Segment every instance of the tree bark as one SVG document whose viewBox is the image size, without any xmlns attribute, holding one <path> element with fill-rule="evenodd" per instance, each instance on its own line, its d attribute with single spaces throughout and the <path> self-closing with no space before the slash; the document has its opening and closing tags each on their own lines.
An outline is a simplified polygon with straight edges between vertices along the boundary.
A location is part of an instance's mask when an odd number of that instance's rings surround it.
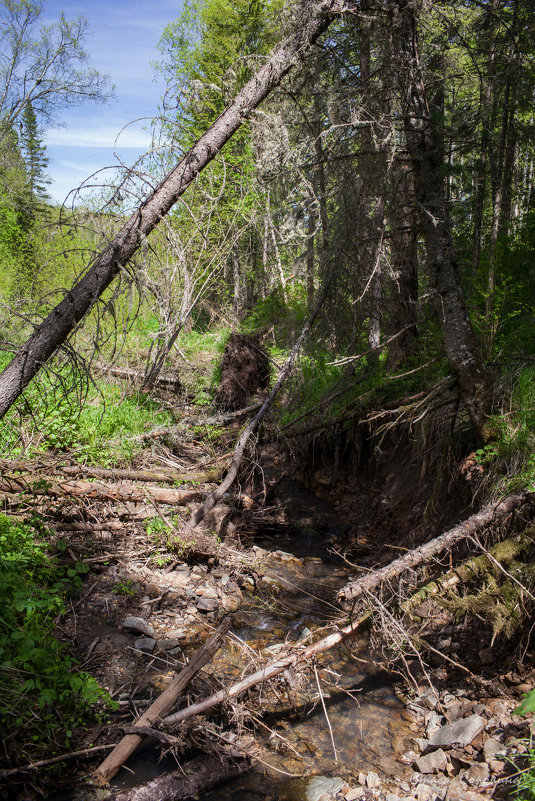
<svg viewBox="0 0 535 801">
<path fill-rule="evenodd" d="M 328 27 L 334 18 L 342 12 L 345 6 L 344 0 L 321 0 L 321 2 L 301 4 L 302 16 L 297 30 L 275 50 L 268 62 L 252 77 L 225 110 L 124 225 L 112 242 L 94 259 L 88 272 L 65 296 L 22 347 L 0 376 L 0 419 L 4 416 L 34 376 L 65 341 L 150 233 L 197 176 L 214 158 L 252 112 L 270 93 Z"/>
<path fill-rule="evenodd" d="M 422 227 L 426 243 L 429 273 L 433 287 L 447 355 L 450 365 L 458 380 L 463 400 L 478 438 L 485 441 L 485 424 L 489 409 L 488 376 L 480 361 L 461 286 L 446 201 L 444 182 L 444 156 L 440 140 L 440 127 L 430 110 L 420 62 L 417 26 L 414 5 L 410 0 L 397 0 L 394 9 L 400 66 L 400 87 L 406 142 L 414 173 L 416 196 L 421 211 Z"/>
<path fill-rule="evenodd" d="M 226 617 L 214 634 L 201 647 L 186 666 L 156 700 L 136 722 L 136 726 L 146 726 L 150 727 L 174 706 L 185 689 L 201 668 L 210 660 L 220 647 L 230 627 L 230 618 Z M 103 786 L 109 782 L 142 741 L 143 737 L 139 734 L 127 734 L 106 758 L 93 774 L 93 781 L 96 786 Z"/>
</svg>

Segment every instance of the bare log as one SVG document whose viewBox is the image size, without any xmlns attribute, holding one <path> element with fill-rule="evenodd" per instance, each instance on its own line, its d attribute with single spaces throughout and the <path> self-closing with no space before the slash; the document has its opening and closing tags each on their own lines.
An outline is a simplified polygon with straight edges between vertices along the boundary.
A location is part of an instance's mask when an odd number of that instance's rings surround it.
<svg viewBox="0 0 535 801">
<path fill-rule="evenodd" d="M 106 365 L 98 362 L 95 366 L 97 371 L 102 374 L 111 376 L 130 381 L 135 384 L 144 385 L 145 374 L 143 370 L 138 370 L 130 368 L 121 368 L 110 365 Z M 155 386 L 163 390 L 178 393 L 181 388 L 180 380 L 177 375 L 159 374 L 152 383 L 151 387 Z"/>
<path fill-rule="evenodd" d="M 214 756 L 201 756 L 186 763 L 179 769 L 156 778 L 148 782 L 133 788 L 98 797 L 100 801 L 182 801 L 197 797 L 203 792 L 218 784 L 229 780 L 249 771 L 251 767 L 251 761 L 244 759 L 231 760 Z"/>
<path fill-rule="evenodd" d="M 267 61 L 246 84 L 230 104 L 146 200 L 138 208 L 107 247 L 97 255 L 85 276 L 71 289 L 26 342 L 0 376 L 0 419 L 3 417 L 31 380 L 68 337 L 152 231 L 203 169 L 212 161 L 252 112 L 271 92 L 292 68 L 301 62 L 305 54 L 332 22 L 346 7 L 346 0 L 320 0 L 316 2 L 300 4 L 301 17 L 293 34 L 277 47 Z"/>
<path fill-rule="evenodd" d="M 139 502 L 154 501 L 171 505 L 184 505 L 193 500 L 197 500 L 207 494 L 198 490 L 184 490 L 156 487 L 139 487 L 127 484 L 104 484 L 79 480 L 60 482 L 50 479 L 45 486 L 35 485 L 20 477 L 0 477 L 0 492 L 9 493 L 28 493 L 36 495 L 45 495 L 57 497 L 69 496 L 125 502 Z M 43 476 L 40 480 L 47 480 Z"/>
<path fill-rule="evenodd" d="M 371 613 L 366 613 L 361 618 L 334 632 L 321 640 L 306 647 L 296 647 L 289 655 L 273 662 L 231 686 L 217 692 L 207 698 L 173 714 L 167 717 L 162 721 L 167 725 L 175 725 L 190 718 L 203 713 L 217 705 L 241 694 L 253 687 L 278 675 L 287 668 L 309 660 L 318 655 L 334 647 L 355 633 L 371 619 Z"/>
<path fill-rule="evenodd" d="M 409 570 L 429 561 L 440 553 L 449 549 L 455 544 L 477 533 L 503 518 L 527 502 L 533 505 L 535 495 L 526 490 L 518 494 L 510 496 L 502 501 L 489 505 L 482 510 L 443 534 L 420 546 L 382 568 L 368 573 L 363 577 L 348 584 L 339 591 L 339 598 L 346 601 L 353 600 L 365 593 L 372 592 L 383 583 L 398 578 L 404 571 Z"/>
<path fill-rule="evenodd" d="M 203 645 L 196 653 L 191 660 L 157 699 L 136 722 L 138 727 L 150 727 L 172 708 L 184 690 L 202 667 L 210 660 L 220 647 L 230 627 L 230 618 L 225 618 L 216 631 Z M 140 734 L 127 734 L 106 758 L 93 774 L 93 781 L 98 787 L 107 784 L 142 741 L 144 735 Z"/>
<path fill-rule="evenodd" d="M 42 465 L 18 460 L 5 460 L 0 460 L 0 468 L 3 472 L 12 471 L 17 471 L 41 478 L 43 469 L 58 475 L 87 475 L 103 479 L 163 483 L 172 484 L 177 481 L 206 482 L 217 480 L 224 468 L 220 467 L 205 471 L 183 473 L 171 472 L 163 472 L 148 470 L 139 470 L 119 468 L 111 468 L 91 467 L 83 465 L 64 465 L 46 464 Z"/>
</svg>

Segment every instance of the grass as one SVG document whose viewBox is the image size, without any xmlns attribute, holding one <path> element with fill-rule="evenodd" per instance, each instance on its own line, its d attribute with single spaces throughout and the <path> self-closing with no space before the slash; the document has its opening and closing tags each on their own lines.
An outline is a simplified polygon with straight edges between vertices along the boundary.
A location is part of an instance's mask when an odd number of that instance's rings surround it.
<svg viewBox="0 0 535 801">
<path fill-rule="evenodd" d="M 95 385 L 91 385 L 85 398 L 80 399 L 80 383 L 60 386 L 52 385 L 50 377 L 41 373 L 33 381 L 21 400 L 10 410 L 0 430 L 0 453 L 8 458 L 19 457 L 28 458 L 34 455 L 47 452 L 62 453 L 68 451 L 71 457 L 84 464 L 106 466 L 129 464 L 144 444 L 134 438 L 157 425 L 168 426 L 173 424 L 173 416 L 148 396 L 138 392 L 126 395 L 121 387 L 102 380 Z"/>
<path fill-rule="evenodd" d="M 30 525 L 16 522 L 0 514 L 0 591 L 3 602 L 0 618 L 0 718 L 6 751 L 15 763 L 69 747 L 74 730 L 94 719 L 96 714 L 104 712 L 111 703 L 109 697 L 89 674 L 80 670 L 65 648 L 52 634 L 56 618 L 64 611 L 66 598 L 80 587 L 87 566 L 81 563 L 67 568 L 61 565 L 51 551 L 47 538 Z"/>
</svg>

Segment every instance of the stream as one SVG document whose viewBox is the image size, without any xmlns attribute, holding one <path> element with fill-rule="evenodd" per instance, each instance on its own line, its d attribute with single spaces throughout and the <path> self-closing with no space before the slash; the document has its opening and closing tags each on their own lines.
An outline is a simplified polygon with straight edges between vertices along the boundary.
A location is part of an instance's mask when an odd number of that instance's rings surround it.
<svg viewBox="0 0 535 801">
<path fill-rule="evenodd" d="M 314 801 L 328 790 L 358 780 L 358 773 L 372 771 L 392 776 L 404 776 L 404 767 L 395 757 L 407 749 L 411 733 L 401 714 L 402 707 L 394 694 L 391 677 L 377 669 L 364 637 L 320 655 L 316 670 L 297 675 L 285 674 L 278 699 L 263 701 L 264 721 L 276 734 L 263 737 L 259 726 L 256 737 L 263 747 L 262 759 L 270 766 L 261 765 L 250 774 L 202 795 L 203 801 L 270 801 Z M 262 562 L 262 574 L 258 585 L 234 616 L 229 640 L 212 661 L 214 669 L 225 673 L 225 681 L 234 681 L 250 670 L 247 662 L 254 663 L 253 657 L 276 658 L 284 641 L 309 643 L 313 632 L 340 616 L 335 594 L 348 580 L 350 569 L 332 553 L 331 547 L 343 534 L 343 527 L 328 504 L 294 482 L 286 481 L 287 509 L 296 522 L 296 528 L 280 532 L 258 532 L 254 547 Z M 170 760 L 156 765 L 149 751 L 131 758 L 127 765 L 135 776 L 123 769 L 112 783 L 119 788 L 147 781 L 173 764 Z M 319 696 L 318 681 L 323 699 Z"/>
</svg>

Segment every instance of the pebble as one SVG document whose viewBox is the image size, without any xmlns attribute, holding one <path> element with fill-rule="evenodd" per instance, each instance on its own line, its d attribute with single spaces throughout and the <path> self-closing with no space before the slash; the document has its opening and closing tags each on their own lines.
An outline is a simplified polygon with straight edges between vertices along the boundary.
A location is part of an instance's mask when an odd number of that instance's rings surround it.
<svg viewBox="0 0 535 801">
<path fill-rule="evenodd" d="M 169 637 L 171 638 L 158 639 L 156 643 L 158 650 L 163 651 L 172 651 L 172 649 L 177 648 L 179 645 L 180 640 L 177 638 L 173 638 Z"/>
<path fill-rule="evenodd" d="M 475 737 L 484 730 L 485 722 L 481 716 L 475 714 L 470 717 L 458 720 L 453 723 L 449 723 L 439 729 L 430 739 L 430 745 L 451 745 L 458 744 L 462 746 L 466 746 L 470 744 Z"/>
<path fill-rule="evenodd" d="M 366 786 L 371 789 L 380 787 L 382 782 L 378 774 L 373 771 L 369 771 L 366 776 Z"/>
<path fill-rule="evenodd" d="M 135 648 L 146 653 L 152 653 L 156 646 L 156 639 L 149 637 L 144 637 L 135 640 Z"/>
<path fill-rule="evenodd" d="M 423 774 L 439 773 L 438 772 L 446 769 L 447 765 L 447 760 L 445 752 L 441 749 L 438 749 L 426 755 L 422 756 L 415 760 L 415 764 L 418 771 Z"/>
<path fill-rule="evenodd" d="M 219 608 L 220 604 L 219 599 L 213 598 L 207 598 L 201 597 L 197 602 L 197 610 L 204 612 L 212 612 Z"/>
<path fill-rule="evenodd" d="M 365 791 L 363 787 L 356 787 L 351 789 L 344 794 L 344 801 L 356 801 L 364 795 Z"/>
<path fill-rule="evenodd" d="M 147 621 L 140 617 L 131 616 L 125 619 L 122 624 L 123 629 L 131 633 L 140 633 L 145 635 L 148 637 L 153 637 L 155 633 L 154 629 Z"/>
</svg>

